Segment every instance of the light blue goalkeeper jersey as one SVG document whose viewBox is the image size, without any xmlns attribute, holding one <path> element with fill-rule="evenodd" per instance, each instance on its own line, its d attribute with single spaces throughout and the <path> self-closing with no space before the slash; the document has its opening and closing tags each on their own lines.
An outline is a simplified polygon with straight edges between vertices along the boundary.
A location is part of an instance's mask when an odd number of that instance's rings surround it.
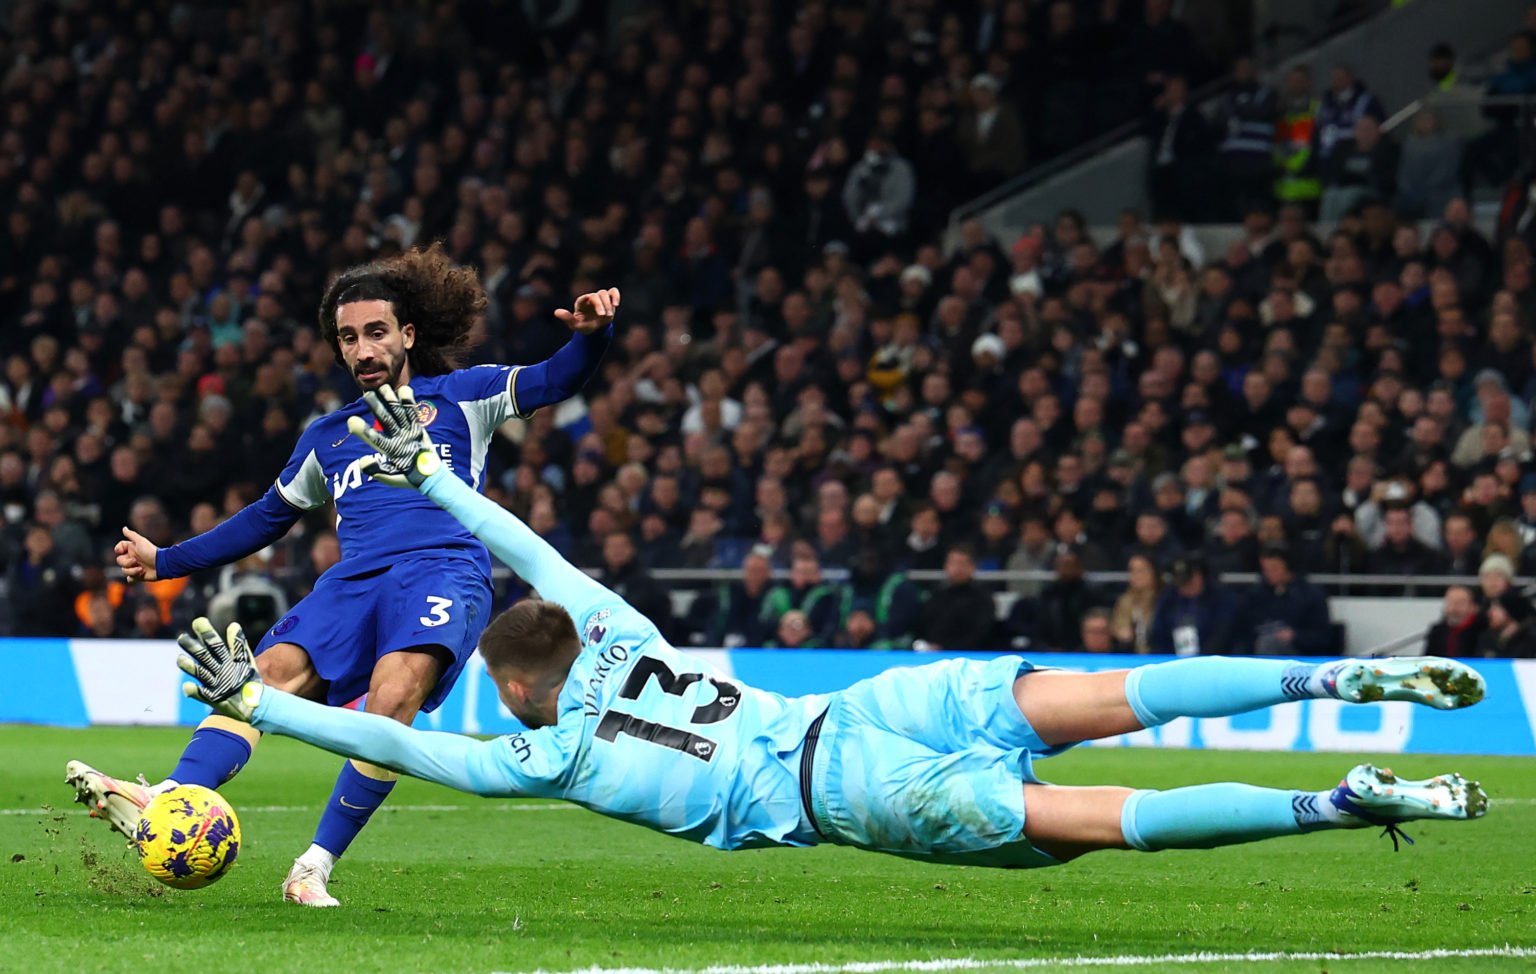
<svg viewBox="0 0 1536 974">
<path fill-rule="evenodd" d="M 608 589 L 573 566 L 519 520 L 448 471 L 438 471 L 423 486 L 421 491 L 460 521 L 546 598 L 567 608 L 583 644 L 558 701 L 557 724 L 488 741 L 443 733 L 414 731 L 388 719 L 332 709 L 268 689 L 253 717 L 253 726 L 465 791 L 491 796 L 529 796 L 565 799 L 599 812 L 722 849 L 816 844 L 817 834 L 802 812 L 800 762 L 807 729 L 828 707 L 828 696 L 789 698 L 732 683 L 708 665 L 669 646 L 651 622 Z"/>
</svg>

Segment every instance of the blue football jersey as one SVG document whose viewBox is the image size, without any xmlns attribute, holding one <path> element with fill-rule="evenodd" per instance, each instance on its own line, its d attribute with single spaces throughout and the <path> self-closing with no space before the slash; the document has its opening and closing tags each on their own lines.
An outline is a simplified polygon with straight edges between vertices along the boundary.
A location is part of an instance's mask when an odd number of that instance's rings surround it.
<svg viewBox="0 0 1536 974">
<path fill-rule="evenodd" d="M 302 434 L 275 486 L 282 499 L 297 510 L 312 510 L 334 499 L 342 560 L 331 571 L 341 577 L 351 577 L 387 567 L 403 555 L 425 551 L 472 558 L 489 578 L 491 564 L 484 545 L 453 517 L 419 493 L 376 483 L 363 473 L 360 462 L 374 451 L 347 430 L 347 418 L 356 415 L 375 422 L 362 398 L 313 421 Z M 417 377 L 410 384 L 418 403 L 419 414 L 446 467 L 476 491 L 482 487 L 488 444 L 496 428 L 508 419 L 522 415 L 515 398 L 515 377 L 521 367 L 490 365 L 457 370 L 443 375 Z"/>
</svg>

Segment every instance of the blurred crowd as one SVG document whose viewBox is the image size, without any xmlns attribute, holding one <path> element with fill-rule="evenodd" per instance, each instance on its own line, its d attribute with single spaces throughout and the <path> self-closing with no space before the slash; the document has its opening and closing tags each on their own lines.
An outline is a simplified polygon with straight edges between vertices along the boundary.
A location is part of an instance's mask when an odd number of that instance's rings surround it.
<svg viewBox="0 0 1536 974">
<path fill-rule="evenodd" d="M 1148 183 L 1155 218 L 1200 222 L 1237 222 L 1251 210 L 1292 204 L 1330 224 L 1370 202 L 1387 204 L 1402 219 L 1437 219 L 1450 201 L 1484 188 L 1497 194 L 1519 176 L 1519 190 L 1510 196 L 1504 218 L 1511 223 L 1527 223 L 1530 203 L 1523 191 L 1531 179 L 1533 117 L 1536 113 L 1536 9 L 1534 5 L 1481 86 L 1470 81 L 1453 47 L 1443 42 L 1427 45 L 1423 96 L 1416 111 L 1396 118 L 1397 128 L 1387 132 L 1388 114 L 1405 106 L 1386 106 L 1347 64 L 1333 65 L 1323 78 L 1305 64 L 1292 67 L 1273 86 L 1259 77 L 1251 57 L 1237 57 L 1220 95 L 1198 107 L 1191 98 L 1191 79 L 1175 74 L 1165 78 L 1144 121 L 1151 144 Z M 1479 119 L 1481 131 L 1467 139 L 1447 132 L 1443 111 L 1464 112 L 1455 128 L 1470 129 L 1470 119 Z"/>
<path fill-rule="evenodd" d="M 567 338 L 549 311 L 597 285 L 623 290 L 616 343 L 582 399 L 505 427 L 492 443 L 487 493 L 655 618 L 678 644 L 1309 653 L 1337 651 L 1340 636 L 1308 572 L 1374 573 L 1397 592 L 1408 575 L 1526 575 L 1536 551 L 1536 465 L 1531 464 L 1533 259 L 1525 240 L 1479 235 L 1461 198 L 1447 200 L 1431 233 L 1368 200 L 1319 237 L 1299 203 L 1246 214 L 1242 241 L 1206 255 L 1183 225 L 1125 214 L 1113 238 L 1096 242 L 1073 210 L 1013 241 L 967 223 L 952 254 L 936 237 L 951 204 L 1050 151 L 1038 112 L 1062 77 L 1118 78 L 1137 102 L 1205 62 L 1166 0 L 1095 4 L 1094 32 L 1075 26 L 1078 5 L 993 2 L 642 4 L 598 38 L 563 6 L 538 22 L 510 3 L 176 6 L 117 1 L 73 6 L 15 5 L 1 95 L 0 196 L 9 204 L 0 249 L 0 471 L 6 629 L 13 634 L 156 637 L 203 609 L 269 624 L 340 557 L 326 512 L 304 519 L 284 543 L 220 570 L 129 589 L 105 565 L 123 524 L 163 545 L 208 529 L 256 497 L 283 466 L 300 428 L 357 393 L 313 327 L 318 294 L 333 271 L 433 239 L 480 272 L 491 299 L 474 360 L 515 363 L 542 360 Z M 730 572 L 684 605 L 654 572 L 676 567 Z M 1500 591 L 1467 592 L 1486 630 Z M 1129 572 L 1123 593 L 1086 580 L 1103 569 Z M 992 568 L 1018 571 L 1002 593 L 975 576 Z M 1106 36 L 1127 47 L 1113 62 L 1097 56 Z M 1258 572 L 1254 585 L 1222 585 L 1230 572 Z"/>
</svg>

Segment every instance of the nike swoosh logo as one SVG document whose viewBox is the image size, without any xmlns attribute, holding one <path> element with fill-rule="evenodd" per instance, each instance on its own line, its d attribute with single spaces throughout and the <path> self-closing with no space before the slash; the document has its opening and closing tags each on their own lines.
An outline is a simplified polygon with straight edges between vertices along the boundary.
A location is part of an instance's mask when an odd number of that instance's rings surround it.
<svg viewBox="0 0 1536 974">
<path fill-rule="evenodd" d="M 333 443 L 331 445 L 332 448 L 337 448 L 344 444 L 347 440 L 349 436 L 344 436 Z"/>
<path fill-rule="evenodd" d="M 344 807 L 356 810 L 371 810 L 364 806 L 360 806 L 349 803 L 343 794 L 338 800 L 340 804 Z"/>
</svg>

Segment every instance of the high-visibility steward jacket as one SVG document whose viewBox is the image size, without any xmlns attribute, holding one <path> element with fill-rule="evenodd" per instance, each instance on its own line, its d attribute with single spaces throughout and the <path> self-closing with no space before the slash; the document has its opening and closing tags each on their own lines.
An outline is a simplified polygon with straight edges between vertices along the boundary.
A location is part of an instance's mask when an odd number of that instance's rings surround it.
<svg viewBox="0 0 1536 974">
<path fill-rule="evenodd" d="M 1280 171 L 1275 187 L 1276 198 L 1280 203 L 1317 201 L 1321 195 L 1321 179 L 1317 176 L 1315 134 L 1319 103 L 1314 97 L 1301 108 L 1292 107 L 1282 114 L 1276 128 L 1275 147 L 1276 161 Z"/>
</svg>

